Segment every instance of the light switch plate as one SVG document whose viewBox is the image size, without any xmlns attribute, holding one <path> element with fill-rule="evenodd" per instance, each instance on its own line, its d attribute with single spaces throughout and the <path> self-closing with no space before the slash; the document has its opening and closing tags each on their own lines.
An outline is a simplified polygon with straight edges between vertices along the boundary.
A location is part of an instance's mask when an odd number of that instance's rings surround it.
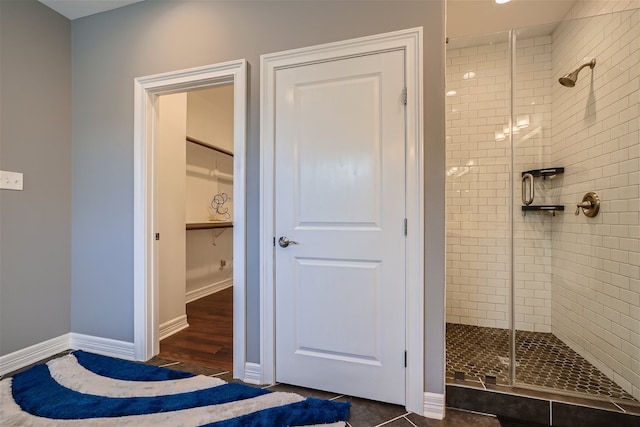
<svg viewBox="0 0 640 427">
<path fill-rule="evenodd" d="M 23 190 L 23 173 L 4 171 L 0 171 L 0 189 L 19 190 Z"/>
</svg>

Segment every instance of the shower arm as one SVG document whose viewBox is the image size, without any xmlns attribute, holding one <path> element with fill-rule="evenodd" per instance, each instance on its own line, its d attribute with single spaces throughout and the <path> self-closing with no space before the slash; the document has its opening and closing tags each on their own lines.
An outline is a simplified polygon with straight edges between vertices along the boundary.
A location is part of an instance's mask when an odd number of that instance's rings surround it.
<svg viewBox="0 0 640 427">
<path fill-rule="evenodd" d="M 594 59 L 589 62 L 585 63 L 578 68 L 578 69 L 574 71 L 574 73 L 578 73 L 584 68 L 588 66 L 592 69 L 595 67 L 595 59 Z"/>
</svg>

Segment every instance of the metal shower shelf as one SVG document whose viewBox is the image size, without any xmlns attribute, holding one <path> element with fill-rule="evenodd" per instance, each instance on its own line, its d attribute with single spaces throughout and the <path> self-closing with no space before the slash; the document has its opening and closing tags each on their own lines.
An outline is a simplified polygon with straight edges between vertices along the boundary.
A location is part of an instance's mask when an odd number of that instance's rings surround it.
<svg viewBox="0 0 640 427">
<path fill-rule="evenodd" d="M 523 205 L 522 208 L 523 215 L 526 215 L 526 212 L 531 211 L 550 211 L 555 217 L 555 212 L 558 211 L 564 211 L 565 209 L 564 205 Z"/>
<path fill-rule="evenodd" d="M 541 177 L 545 178 L 548 177 L 552 177 L 564 173 L 564 167 L 559 167 L 555 168 L 536 169 L 522 172 L 522 176 L 525 176 L 526 174 L 530 174 L 534 177 Z"/>
</svg>

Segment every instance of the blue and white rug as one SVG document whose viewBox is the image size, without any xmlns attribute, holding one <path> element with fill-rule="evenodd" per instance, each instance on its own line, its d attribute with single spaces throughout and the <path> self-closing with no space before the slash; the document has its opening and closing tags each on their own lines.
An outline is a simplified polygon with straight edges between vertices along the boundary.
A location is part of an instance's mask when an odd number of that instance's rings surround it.
<svg viewBox="0 0 640 427">
<path fill-rule="evenodd" d="M 274 392 L 235 383 L 227 383 L 218 378 L 203 376 L 106 357 L 80 351 L 70 354 L 33 367 L 0 382 L 0 426 L 153 426 L 264 427 L 307 426 L 315 425 L 344 427 L 349 411 L 349 403 L 307 398 L 292 393 Z"/>
</svg>

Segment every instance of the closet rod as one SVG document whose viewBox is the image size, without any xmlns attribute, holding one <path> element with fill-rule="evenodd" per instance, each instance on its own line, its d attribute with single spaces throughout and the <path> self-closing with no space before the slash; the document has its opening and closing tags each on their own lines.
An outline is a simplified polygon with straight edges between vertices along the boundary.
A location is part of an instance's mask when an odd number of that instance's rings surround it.
<svg viewBox="0 0 640 427">
<path fill-rule="evenodd" d="M 233 152 L 217 147 L 208 144 L 202 141 L 192 137 L 188 136 L 186 138 L 187 141 L 219 152 L 225 154 L 232 156 L 234 155 Z"/>
</svg>

